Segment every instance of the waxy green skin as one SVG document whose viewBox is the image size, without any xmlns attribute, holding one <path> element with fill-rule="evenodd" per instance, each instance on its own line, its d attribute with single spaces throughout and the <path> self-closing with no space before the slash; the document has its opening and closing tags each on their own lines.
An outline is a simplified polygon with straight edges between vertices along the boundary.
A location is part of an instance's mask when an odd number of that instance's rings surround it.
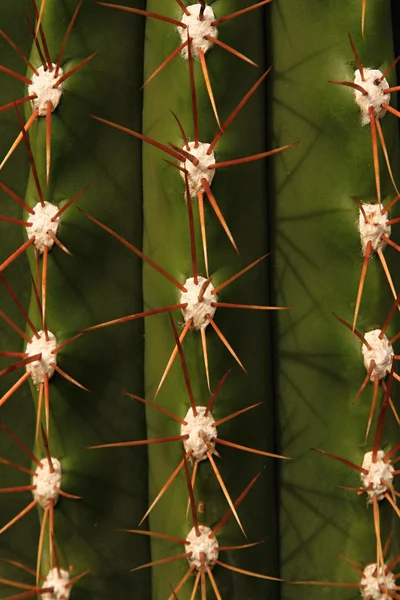
<svg viewBox="0 0 400 600">
<path fill-rule="evenodd" d="M 217 433 L 224 439 L 273 452 L 273 397 L 269 363 L 270 315 L 257 311 L 217 308 L 215 321 L 239 356 L 249 373 L 243 373 L 209 325 L 206 330 L 212 390 L 228 368 L 232 370 L 215 402 L 212 414 L 217 419 L 257 402 L 264 402 L 260 407 L 221 426 Z M 205 205 L 210 273 L 214 287 L 268 251 L 265 161 L 217 170 L 211 187 L 239 247 L 240 255 L 236 254 L 205 197 Z M 192 274 L 187 208 L 184 199 L 184 183 L 177 171 L 163 161 L 162 152 L 146 144 L 143 149 L 144 185 L 144 250 L 182 284 Z M 276 553 L 276 509 L 274 496 L 276 460 L 253 455 L 221 446 L 217 447 L 223 458 L 216 460 L 233 501 L 261 469 L 262 476 L 238 510 L 250 542 L 264 539 L 263 544 L 253 549 L 221 553 L 221 560 L 260 573 L 277 576 Z M 222 124 L 265 68 L 261 11 L 254 12 L 219 26 L 219 39 L 234 46 L 259 63 L 257 70 L 216 46 L 207 53 L 206 59 Z M 182 147 L 183 141 L 169 109 L 177 114 L 190 140 L 194 139 L 193 121 L 188 62 L 179 56 L 145 88 L 143 133 L 165 144 L 170 142 Z M 215 147 L 216 161 L 222 161 L 262 152 L 269 148 L 264 129 L 265 88 L 261 86 Z M 147 398 L 153 396 L 174 345 L 174 339 L 166 314 L 146 319 L 145 373 Z M 173 484 L 150 516 L 150 530 L 185 537 L 191 526 L 184 519 L 188 496 L 183 473 Z M 268 258 L 219 293 L 220 301 L 264 305 L 268 303 Z M 278 584 L 231 573 L 217 566 L 213 571 L 223 598 L 276 598 Z M 149 19 L 146 28 L 145 79 L 181 43 L 175 26 Z M 198 517 L 202 523 L 213 527 L 229 509 L 208 461 L 199 465 L 195 502 L 204 501 L 206 511 Z M 183 456 L 180 443 L 150 446 L 150 499 L 156 495 Z M 188 333 L 183 345 L 195 399 L 198 404 L 205 405 L 209 399 L 199 332 Z M 146 309 L 170 305 L 179 302 L 179 290 L 145 264 L 144 271 L 144 300 Z M 181 368 L 177 359 L 156 400 L 183 418 L 189 406 Z M 196 60 L 195 67 L 200 141 L 209 143 L 218 131 L 204 84 L 200 66 Z M 153 599 L 165 598 L 166 582 L 176 585 L 189 567 L 185 560 L 153 568 Z M 147 412 L 149 438 L 179 434 L 179 425 L 149 408 Z M 246 540 L 232 517 L 219 536 L 221 544 L 244 544 Z M 183 552 L 182 547 L 164 541 L 152 540 L 152 560 Z M 147 8 L 180 20 L 181 12 L 174 2 L 151 1 Z M 199 274 L 205 276 L 199 227 L 198 204 L 196 198 L 193 202 Z M 243 7 L 243 2 L 219 2 L 211 3 L 217 18 Z M 190 598 L 194 578 L 179 593 L 179 599 Z M 173 317 L 180 331 L 183 325 L 182 313 L 175 311 Z M 285 143 L 294 140 L 289 134 Z"/>
<path fill-rule="evenodd" d="M 327 13 L 321 3 L 310 0 L 304 7 L 290 1 L 271 7 L 272 55 L 275 68 L 272 92 L 273 132 L 279 144 L 289 133 L 301 139 L 301 155 L 288 154 L 273 163 L 273 185 L 276 192 L 273 211 L 275 223 L 274 248 L 276 300 L 282 303 L 295 299 L 295 309 L 279 316 L 276 339 L 280 450 L 296 456 L 296 461 L 283 467 L 280 493 L 282 578 L 300 580 L 359 582 L 357 573 L 337 557 L 339 553 L 363 566 L 375 560 L 376 548 L 371 506 L 367 507 L 365 497 L 340 489 L 340 484 L 358 488 L 360 480 L 357 472 L 327 457 L 314 454 L 310 447 L 321 448 L 360 465 L 365 451 L 372 449 L 376 426 L 376 418 L 366 445 L 364 439 L 372 395 L 371 383 L 354 406 L 353 400 L 366 374 L 361 355 L 361 342 L 333 317 L 332 310 L 348 322 L 352 322 L 362 262 L 359 234 L 357 230 L 358 210 L 353 198 L 372 202 L 376 197 L 372 158 L 370 127 L 360 127 L 359 113 L 350 88 L 328 84 L 329 80 L 352 80 L 355 64 L 348 39 L 350 33 L 364 66 L 384 70 L 393 59 L 389 2 L 368 1 L 365 41 L 360 34 L 360 2 L 349 2 L 345 12 L 338 6 Z M 393 300 L 379 260 L 376 256 L 370 262 L 357 327 L 362 333 L 383 325 Z M 291 600 L 325 598 L 354 598 L 356 590 L 305 586 L 285 587 L 282 596 Z M 387 114 L 381 122 L 394 173 L 398 177 L 397 120 Z M 386 418 L 381 447 L 387 450 L 398 441 L 398 427 L 389 408 Z M 380 508 L 383 544 L 397 517 L 385 501 Z M 399 283 L 398 257 L 392 247 L 384 251 L 395 285 Z M 395 196 L 381 155 L 382 198 Z M 399 320 L 396 314 L 386 332 L 390 339 L 399 329 Z M 398 241 L 398 230 L 394 224 L 391 238 Z M 388 558 L 396 556 L 396 545 L 394 541 Z M 392 398 L 396 402 L 396 385 Z"/>
<path fill-rule="evenodd" d="M 128 572 L 134 561 L 145 562 L 149 560 L 148 543 L 145 538 L 138 540 L 117 530 L 134 526 L 147 505 L 146 454 L 144 450 L 87 450 L 88 445 L 142 438 L 145 434 L 143 408 L 122 395 L 121 388 L 143 394 L 143 378 L 142 324 L 138 322 L 112 329 L 88 333 L 59 353 L 58 365 L 92 392 L 82 391 L 56 374 L 50 383 L 51 418 L 49 444 L 52 454 L 61 460 L 63 471 L 62 490 L 82 496 L 82 500 L 60 499 L 55 511 L 56 542 L 62 565 L 73 565 L 73 575 L 91 568 L 93 572 L 75 586 L 74 597 L 83 598 L 89 593 L 99 598 L 128 597 L 134 584 L 144 591 L 148 588 L 148 575 L 145 571 L 135 576 Z M 115 228 L 130 242 L 141 245 L 141 187 L 137 174 L 141 165 L 140 144 L 127 136 L 116 140 L 114 131 L 99 125 L 87 115 L 100 113 L 110 119 L 117 113 L 131 127 L 140 128 L 140 112 L 131 110 L 132 101 L 140 106 L 140 93 L 143 39 L 140 30 L 133 37 L 131 24 L 118 24 L 121 39 L 118 45 L 113 44 L 113 32 L 117 26 L 116 16 L 84 3 L 69 39 L 62 65 L 65 71 L 96 50 L 98 55 L 67 81 L 61 102 L 52 119 L 52 164 L 50 185 L 45 191 L 45 121 L 40 119 L 31 129 L 31 142 L 45 199 L 60 206 L 85 186 L 90 186 L 78 203 L 79 207 Z M 47 297 L 47 325 L 61 343 L 86 327 L 141 310 L 141 262 L 72 206 L 63 215 L 58 237 L 72 253 L 72 258 L 55 247 L 49 254 Z M 48 4 L 43 23 L 52 57 L 56 57 L 66 28 L 77 4 L 72 0 L 60 6 Z M 32 177 L 25 197 L 29 205 L 33 206 L 39 201 Z M 34 566 L 38 535 L 32 535 L 32 556 L 28 562 Z M 32 298 L 30 311 L 39 327 L 35 302 Z M 2 537 L 18 536 L 19 523 Z M 27 519 L 37 524 L 37 515 L 33 512 Z M 122 162 L 114 146 L 119 149 L 127 162 Z M 40 64 L 34 52 L 32 60 L 36 66 Z"/>
</svg>

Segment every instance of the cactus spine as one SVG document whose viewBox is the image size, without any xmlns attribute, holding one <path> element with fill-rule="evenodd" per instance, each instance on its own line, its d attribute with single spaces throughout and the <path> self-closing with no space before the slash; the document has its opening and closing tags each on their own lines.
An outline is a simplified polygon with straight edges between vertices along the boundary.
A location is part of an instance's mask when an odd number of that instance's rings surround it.
<svg viewBox="0 0 400 600">
<path fill-rule="evenodd" d="M 375 534 L 372 508 L 361 498 L 334 486 L 359 486 L 359 479 L 344 464 L 311 452 L 310 445 L 360 465 L 376 434 L 384 393 L 380 393 L 369 437 L 364 443 L 371 383 L 353 408 L 351 404 L 365 375 L 358 339 L 331 315 L 332 311 L 351 323 L 362 262 L 354 197 L 363 202 L 377 201 L 370 127 L 361 128 L 353 90 L 329 84 L 328 80 L 352 80 L 356 63 L 346 36 L 350 32 L 364 67 L 386 68 L 393 58 L 389 3 L 368 0 L 364 40 L 360 34 L 361 3 L 353 1 L 344 10 L 311 0 L 301 6 L 290 0 L 275 0 L 219 25 L 218 38 L 257 62 L 261 72 L 217 45 L 205 56 L 219 116 L 222 125 L 273 59 L 272 103 L 268 103 L 264 82 L 252 95 L 215 146 L 216 163 L 254 155 L 297 141 L 301 144 L 275 157 L 218 169 L 210 186 L 240 252 L 239 256 L 208 203 L 207 188 L 203 185 L 209 266 L 205 264 L 199 220 L 199 197 L 192 200 L 197 272 L 217 286 L 273 249 L 273 253 L 218 293 L 219 302 L 268 306 L 292 306 L 272 318 L 270 311 L 216 307 L 215 322 L 246 369 L 241 369 L 210 323 L 206 333 L 211 391 L 231 368 L 212 407 L 215 421 L 259 403 L 263 404 L 218 426 L 218 438 L 260 451 L 285 454 L 296 459 L 289 462 L 216 444 L 222 457 L 199 463 L 194 493 L 200 524 L 214 528 L 257 473 L 263 472 L 236 510 L 247 535 L 245 539 L 232 515 L 218 536 L 220 545 L 233 546 L 264 540 L 252 548 L 224 551 L 220 559 L 232 567 L 253 572 L 252 578 L 217 565 L 212 571 L 221 598 L 275 598 L 352 597 L 354 587 L 279 584 L 262 577 L 358 584 L 361 578 L 335 555 L 341 553 L 362 566 L 375 561 L 397 517 L 387 498 L 379 506 L 381 536 Z M 163 161 L 161 149 L 143 141 L 143 158 L 135 131 L 164 145 L 174 144 L 175 162 L 183 169 L 190 163 L 176 159 L 185 142 L 170 109 L 176 113 L 190 141 L 196 142 L 195 111 L 198 116 L 198 141 L 210 142 L 219 130 L 198 61 L 193 58 L 194 88 L 187 59 L 177 56 L 144 88 L 143 123 L 140 86 L 182 41 L 175 26 L 140 10 L 180 21 L 186 2 L 129 0 L 123 4 L 135 10 L 133 15 L 84 0 L 71 30 L 61 65 L 65 73 L 98 50 L 98 54 L 65 82 L 62 100 L 52 118 L 50 178 L 46 186 L 46 126 L 43 117 L 33 123 L 28 134 L 45 199 L 60 207 L 89 185 L 78 202 L 63 213 L 59 239 L 73 254 L 72 258 L 56 246 L 47 255 L 46 324 L 60 344 L 98 323 L 177 305 L 188 278 L 196 275 L 182 172 Z M 177 420 L 121 393 L 121 389 L 151 402 L 176 341 L 167 314 L 161 312 L 84 333 L 59 351 L 57 366 L 92 393 L 84 391 L 57 373 L 49 383 L 50 421 L 41 416 L 51 452 L 63 465 L 61 489 L 82 499 L 61 498 L 54 511 L 54 551 L 46 529 L 40 571 L 45 576 L 58 554 L 63 570 L 73 565 L 71 576 L 93 569 L 73 586 L 71 597 L 164 599 L 192 599 L 193 581 L 198 583 L 197 597 L 204 597 L 203 574 L 180 586 L 189 568 L 186 558 L 130 573 L 128 569 L 184 553 L 186 549 L 174 540 L 120 532 L 116 529 L 139 529 L 137 524 L 182 459 L 182 441 L 150 443 L 154 439 L 181 435 Z M 188 487 L 184 466 L 151 512 L 146 531 L 185 539 L 193 524 L 191 511 L 187 519 Z M 394 299 L 376 257 L 370 262 L 356 328 L 362 331 L 383 326 Z M 24 383 L 1 407 L 0 421 L 18 434 L 41 460 L 45 455 L 42 441 L 34 442 L 39 393 L 33 388 L 35 414 Z M 2 557 L 35 566 L 40 528 L 33 511 L 2 534 Z M 210 398 L 199 331 L 189 331 L 181 344 L 196 405 L 205 406 Z M 178 355 L 154 402 L 183 420 L 191 404 Z M 51 57 L 56 56 L 77 2 L 46 0 L 42 23 Z M 27 307 L 31 278 L 23 255 L 2 271 Z M 396 120 L 389 114 L 381 121 L 395 180 L 398 172 Z M 0 180 L 24 197 L 22 182 L 15 179 L 25 149 L 17 150 L 1 171 Z M 17 224 L 1 223 L 5 235 L 0 262 L 24 242 Z M 389 408 L 385 414 L 381 445 L 386 452 L 398 442 L 397 426 Z M 3 458 L 31 467 L 4 429 Z M 245 8 L 245 1 L 221 0 L 210 4 L 218 18 Z M 5 524 L 32 499 L 27 491 L 20 505 L 1 497 Z M 380 154 L 381 197 L 387 202 L 396 195 Z M 27 327 L 4 289 L 0 309 Z M 26 198 L 29 208 L 37 205 L 38 193 L 31 166 Z M 19 130 L 14 108 L 0 116 L 15 126 L 4 145 L 4 153 Z M 38 329 L 44 325 L 33 293 L 28 314 Z M 172 275 L 174 284 L 135 254 L 137 249 Z M 394 247 L 384 251 L 395 286 L 398 282 Z M 5 351 L 17 350 L 17 335 L 5 324 Z M 4 207 L 16 218 L 30 219 L 28 213 L 15 208 L 4 191 Z M 13 472 L 3 487 L 26 485 L 26 474 Z M 11 38 L 13 4 L 7 2 L 1 10 Z M 86 449 L 131 439 L 137 447 Z M 21 84 L 3 97 L 5 103 L 26 95 Z M 228 492 L 223 495 L 211 462 L 215 461 Z M 4 578 L 16 580 L 15 566 L 4 563 Z M 184 319 L 179 310 L 170 311 L 181 334 Z M 9 48 L 3 37 L 1 65 L 8 66 Z M 31 272 L 38 282 L 33 248 L 28 249 Z M 389 338 L 399 331 L 395 315 L 387 328 Z M 217 593 L 207 570 L 207 597 Z M 116 131 L 99 118 L 129 129 L 131 133 Z M 389 563 L 396 555 L 396 535 L 388 552 Z M 1 382 L 5 394 L 11 385 L 8 371 Z M 35 68 L 42 62 L 35 49 L 30 57 Z M 32 584 L 32 576 L 23 572 L 19 579 Z"/>
</svg>

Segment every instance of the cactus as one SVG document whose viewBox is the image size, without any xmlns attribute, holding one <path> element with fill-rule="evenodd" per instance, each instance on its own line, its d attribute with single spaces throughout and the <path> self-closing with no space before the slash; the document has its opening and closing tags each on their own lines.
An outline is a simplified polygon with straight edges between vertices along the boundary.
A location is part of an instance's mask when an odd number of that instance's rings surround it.
<svg viewBox="0 0 400 600">
<path fill-rule="evenodd" d="M 363 597 L 369 600 L 396 598 L 396 558 L 399 554 L 395 464 L 398 448 L 396 341 L 399 328 L 396 206 L 398 175 L 398 125 L 393 90 L 390 100 L 385 86 L 396 87 L 390 2 L 348 0 L 346 7 L 314 1 L 268 0 L 254 4 L 240 0 L 202 1 L 193 6 L 185 0 L 124 0 L 124 4 L 70 0 L 15 3 L 3 0 L 0 38 L 1 124 L 1 345 L 0 396 L 1 473 L 0 574 L 4 598 L 168 598 L 297 599 Z M 370 84 L 382 90 L 378 106 L 369 110 L 367 68 L 380 69 L 387 78 Z M 39 107 L 32 83 L 43 65 L 52 90 Z M 41 243 L 34 222 L 47 210 L 51 211 Z M 22 35 L 24 8 L 31 22 Z M 356 97 L 366 105 L 363 123 Z M 378 236 L 371 220 L 383 222 Z M 381 468 L 377 482 L 369 474 Z M 378 344 L 385 356 L 373 353 Z"/>
</svg>

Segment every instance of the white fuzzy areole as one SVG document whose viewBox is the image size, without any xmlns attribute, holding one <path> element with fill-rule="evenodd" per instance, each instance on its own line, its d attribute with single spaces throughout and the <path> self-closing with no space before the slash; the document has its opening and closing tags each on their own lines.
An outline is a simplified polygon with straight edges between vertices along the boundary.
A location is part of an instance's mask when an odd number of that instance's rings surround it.
<svg viewBox="0 0 400 600">
<path fill-rule="evenodd" d="M 384 451 L 380 450 L 377 453 L 377 458 L 376 462 L 372 462 L 372 451 L 366 453 L 361 467 L 368 470 L 368 474 L 361 473 L 362 484 L 366 489 L 368 496 L 369 496 L 368 503 L 371 503 L 373 497 L 377 497 L 378 500 L 382 500 L 388 488 L 387 486 L 381 483 L 381 479 L 385 480 L 387 483 L 391 483 L 394 477 L 393 473 L 394 469 L 389 459 L 386 463 L 383 459 L 385 455 Z"/>
<path fill-rule="evenodd" d="M 377 329 L 365 332 L 364 337 L 371 347 L 370 351 L 365 344 L 362 344 L 362 352 L 364 359 L 364 366 L 368 372 L 372 359 L 375 363 L 375 366 L 371 373 L 370 381 L 374 381 L 376 375 L 378 375 L 378 379 L 380 380 L 390 373 L 394 354 L 392 345 L 389 342 L 389 340 L 385 334 L 381 340 L 379 337 L 382 330 Z"/>
<path fill-rule="evenodd" d="M 374 113 L 378 118 L 382 118 L 387 111 L 381 107 L 382 103 L 390 104 L 390 94 L 383 91 L 385 89 L 389 88 L 389 84 L 385 78 L 378 82 L 378 81 L 382 76 L 382 72 L 376 69 L 364 68 L 363 71 L 365 80 L 363 82 L 358 68 L 354 74 L 354 83 L 361 86 L 367 93 L 367 95 L 362 94 L 360 91 L 354 89 L 355 101 L 361 112 L 361 124 L 364 126 L 370 122 L 369 109 L 371 105 L 374 109 Z"/>
<path fill-rule="evenodd" d="M 36 94 L 37 97 L 31 101 L 32 110 L 39 109 L 39 116 L 46 116 L 47 110 L 47 101 L 50 101 L 52 105 L 52 112 L 56 109 L 60 101 L 62 94 L 63 82 L 56 88 L 54 88 L 54 84 L 60 79 L 63 74 L 63 70 L 60 67 L 56 78 L 55 75 L 55 70 L 56 66 L 53 62 L 53 68 L 51 72 L 44 69 L 43 65 L 37 68 L 39 75 L 33 74 L 31 78 L 32 83 L 28 87 L 28 91 L 29 95 Z"/>
<path fill-rule="evenodd" d="M 71 590 L 69 573 L 61 568 L 59 572 L 57 568 L 52 568 L 48 573 L 44 582 L 41 584 L 43 588 L 49 588 L 53 587 L 53 592 L 46 593 L 41 596 L 42 600 L 60 600 L 63 598 L 69 599 Z"/>
<path fill-rule="evenodd" d="M 35 385 L 38 386 L 44 382 L 44 377 L 46 372 L 50 380 L 54 373 L 54 368 L 51 364 L 57 364 L 57 352 L 52 353 L 56 348 L 58 344 L 55 335 L 49 331 L 47 331 L 48 341 L 44 331 L 38 331 L 39 339 L 33 336 L 31 342 L 27 344 L 26 353 L 31 356 L 41 353 L 41 358 L 26 365 L 26 369 L 30 374 Z"/>
<path fill-rule="evenodd" d="M 202 6 L 198 3 L 186 7 L 190 15 L 183 14 L 181 21 L 188 27 L 177 27 L 180 36 L 183 43 L 187 41 L 188 29 L 190 38 L 192 38 L 191 47 L 192 56 L 197 59 L 199 58 L 199 49 L 205 53 L 213 46 L 213 42 L 205 38 L 206 34 L 218 39 L 218 28 L 211 23 L 216 19 L 212 7 L 207 5 L 204 11 L 202 20 L 198 19 Z M 181 53 L 184 58 L 188 60 L 188 46 L 186 45 Z"/>
<path fill-rule="evenodd" d="M 208 526 L 199 525 L 200 536 L 197 536 L 195 528 L 193 527 L 185 539 L 189 544 L 185 546 L 186 551 L 192 554 L 187 558 L 190 565 L 194 564 L 197 570 L 201 571 L 202 565 L 200 556 L 203 552 L 205 556 L 204 565 L 212 568 L 218 558 L 219 552 L 219 545 L 215 536 L 209 538 L 212 531 Z"/>
<path fill-rule="evenodd" d="M 396 588 L 396 582 L 395 577 L 391 571 L 385 574 L 386 565 L 384 563 L 383 567 L 378 567 L 377 563 L 371 563 L 364 568 L 360 583 L 361 587 L 361 594 L 364 599 L 370 598 L 372 600 L 389 600 L 389 596 L 385 593 L 385 584 L 388 591 L 395 590 Z"/>
<path fill-rule="evenodd" d="M 26 228 L 29 237 L 35 236 L 34 247 L 42 254 L 44 250 L 44 246 L 47 246 L 50 250 L 55 242 L 48 232 L 50 231 L 55 235 L 57 232 L 60 221 L 60 217 L 58 217 L 53 221 L 51 220 L 59 210 L 58 207 L 51 203 L 44 201 L 44 205 L 43 207 L 39 201 L 34 208 L 34 214 L 30 216 L 29 220 L 30 226 Z"/>
<path fill-rule="evenodd" d="M 40 462 L 43 468 L 37 467 L 35 472 L 35 476 L 33 482 L 36 487 L 33 491 L 33 495 L 43 509 L 48 507 L 51 499 L 56 504 L 58 500 L 62 474 L 61 469 L 61 465 L 58 459 L 51 457 L 51 461 L 53 466 L 54 472 L 50 472 L 50 466 L 47 458 L 42 459 Z"/>
<path fill-rule="evenodd" d="M 384 235 L 390 239 L 391 231 L 391 227 L 388 223 L 387 213 L 382 214 L 379 204 L 363 203 L 362 206 L 367 219 L 367 224 L 361 209 L 359 212 L 359 216 L 358 227 L 360 235 L 363 256 L 365 255 L 368 242 L 371 242 L 372 251 L 376 253 L 379 250 L 383 250 L 386 246 L 386 242 L 380 238 Z"/>
<path fill-rule="evenodd" d="M 210 281 L 207 287 L 200 302 L 198 299 L 203 285 L 207 280 L 203 277 L 199 275 L 197 284 L 194 283 L 194 278 L 189 278 L 185 281 L 184 286 L 187 291 L 185 292 L 181 292 L 179 303 L 187 303 L 187 308 L 181 309 L 185 322 L 193 318 L 192 329 L 198 331 L 201 329 L 205 329 L 209 323 L 208 319 L 206 317 L 207 313 L 212 319 L 214 316 L 216 311 L 216 307 L 212 306 L 212 303 L 217 301 L 218 299 L 216 294 L 212 294 L 213 286 Z"/>
<path fill-rule="evenodd" d="M 182 164 L 187 171 L 189 190 L 191 198 L 197 197 L 197 192 L 203 189 L 201 181 L 204 177 L 210 187 L 215 174 L 215 169 L 210 169 L 209 166 L 215 164 L 215 158 L 213 150 L 210 154 L 206 154 L 211 144 L 199 142 L 197 148 L 195 146 L 195 142 L 189 142 L 189 151 L 184 145 L 183 149 L 188 152 L 199 160 L 199 163 L 195 166 L 190 160 L 186 159 Z M 180 174 L 183 180 L 185 180 L 185 174 L 180 171 Z"/>
<path fill-rule="evenodd" d="M 205 416 L 206 406 L 196 406 L 197 415 L 194 416 L 192 408 L 189 409 L 184 419 L 187 424 L 181 426 L 181 435 L 189 435 L 189 438 L 183 441 L 184 447 L 186 452 L 192 451 L 191 458 L 199 462 L 200 461 L 206 460 L 208 448 L 200 434 L 204 434 L 206 439 L 213 448 L 215 447 L 215 443 L 214 439 L 217 435 L 217 430 L 214 425 L 215 421 L 210 411 Z"/>
</svg>

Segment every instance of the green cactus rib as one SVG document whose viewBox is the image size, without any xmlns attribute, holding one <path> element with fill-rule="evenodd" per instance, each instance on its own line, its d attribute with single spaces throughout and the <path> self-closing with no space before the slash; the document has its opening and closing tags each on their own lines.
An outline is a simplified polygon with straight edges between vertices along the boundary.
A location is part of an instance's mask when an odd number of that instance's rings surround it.
<svg viewBox="0 0 400 600">
<path fill-rule="evenodd" d="M 352 322 L 362 262 L 359 234 L 357 230 L 358 210 L 353 198 L 366 202 L 376 202 L 370 126 L 361 127 L 352 89 L 330 85 L 329 80 L 352 81 L 356 65 L 348 39 L 349 31 L 364 66 L 384 70 L 393 59 L 389 2 L 368 1 L 368 24 L 364 41 L 361 37 L 359 20 L 360 2 L 348 2 L 344 12 L 338 2 L 328 13 L 322 3 L 311 0 L 303 5 L 290 1 L 272 6 L 271 30 L 274 34 L 271 42 L 275 71 L 272 108 L 274 137 L 278 143 L 289 134 L 301 138 L 302 154 L 286 154 L 273 163 L 273 184 L 277 192 L 273 211 L 275 223 L 274 246 L 277 302 L 296 298 L 296 309 L 280 316 L 276 335 L 278 402 L 280 417 L 280 451 L 294 455 L 298 460 L 283 467 L 280 493 L 281 513 L 281 563 L 283 578 L 322 581 L 359 581 L 359 576 L 336 555 L 340 553 L 362 566 L 376 561 L 376 546 L 371 506 L 367 507 L 365 498 L 340 489 L 340 485 L 358 487 L 360 482 L 357 472 L 324 456 L 313 455 L 309 447 L 321 448 L 361 465 L 364 452 L 372 448 L 376 424 L 375 418 L 367 444 L 364 440 L 372 393 L 371 383 L 354 406 L 352 402 L 366 374 L 361 355 L 360 341 L 332 317 L 332 311 Z M 369 264 L 357 327 L 363 334 L 370 329 L 382 327 L 393 301 L 380 261 L 375 257 Z M 397 123 L 393 116 L 386 115 L 381 122 L 393 170 L 398 178 Z M 322 588 L 285 587 L 283 597 L 292 600 L 321 598 Z M 385 420 L 381 446 L 386 450 L 398 442 L 398 428 L 390 411 Z M 395 520 L 394 512 L 386 501 L 380 508 L 383 544 Z M 398 257 L 389 245 L 384 251 L 395 285 L 399 283 Z M 382 197 L 389 199 L 395 196 L 381 155 Z M 324 588 L 324 598 L 352 598 L 355 590 Z M 396 314 L 387 330 L 389 339 L 399 330 L 400 322 Z M 391 237 L 398 240 L 398 229 L 394 224 Z M 395 540 L 388 556 L 397 555 Z"/>
<path fill-rule="evenodd" d="M 206 331 L 212 390 L 226 370 L 233 367 L 215 402 L 213 413 L 215 420 L 257 402 L 263 402 L 262 406 L 221 426 L 220 436 L 236 443 L 273 451 L 273 400 L 269 362 L 269 317 L 261 312 L 218 308 L 214 319 L 237 353 L 248 373 L 241 371 L 209 325 Z M 214 287 L 268 251 L 265 163 L 261 162 L 218 170 L 212 183 L 212 189 L 239 248 L 240 256 L 236 255 L 205 197 L 206 223 L 211 276 Z M 145 144 L 143 152 L 144 218 L 144 250 L 183 284 L 193 273 L 184 182 L 177 171 L 163 162 L 161 151 Z M 222 457 L 218 464 L 233 500 L 238 496 L 258 470 L 263 469 L 263 478 L 255 486 L 238 512 L 250 541 L 263 539 L 265 543 L 252 550 L 229 552 L 225 562 L 261 573 L 276 576 L 276 508 L 274 494 L 276 488 L 274 459 L 262 458 L 232 449 L 219 446 Z M 178 56 L 145 88 L 143 132 L 163 143 L 183 147 L 184 142 L 169 109 L 173 110 L 181 121 L 189 140 L 194 141 L 193 114 L 188 62 Z M 259 77 L 260 72 L 215 46 L 205 56 L 222 123 Z M 265 90 L 261 87 L 222 137 L 216 148 L 216 160 L 222 161 L 265 151 L 268 147 L 264 131 Z M 166 316 L 146 320 L 145 372 L 147 396 L 153 396 L 174 345 Z M 188 493 L 183 473 L 150 515 L 150 530 L 186 537 L 190 528 L 185 518 Z M 240 49 L 265 68 L 261 14 L 255 11 L 220 27 L 220 39 Z M 268 263 L 264 261 L 220 293 L 220 301 L 268 305 Z M 146 29 L 145 62 L 145 80 L 181 42 L 176 27 L 148 18 Z M 216 566 L 214 573 L 222 597 L 236 599 L 250 596 L 254 598 L 277 598 L 277 584 L 234 574 Z M 195 494 L 197 502 L 204 500 L 205 510 L 200 521 L 212 527 L 228 508 L 208 461 L 199 465 Z M 173 443 L 149 447 L 150 473 L 150 498 L 154 497 L 182 457 L 181 446 Z M 199 332 L 191 330 L 184 340 L 183 345 L 196 403 L 205 405 L 209 399 Z M 181 369 L 177 358 L 157 398 L 157 402 L 184 418 L 189 405 Z M 144 265 L 144 304 L 148 308 L 179 302 L 179 291 L 152 269 Z M 215 121 L 204 84 L 199 63 L 194 61 L 196 84 L 200 141 L 209 143 L 217 131 Z M 189 566 L 181 561 L 153 569 L 153 599 L 165 598 L 165 582 L 177 585 Z M 177 435 L 177 425 L 149 408 L 147 412 L 148 436 Z M 147 9 L 180 20 L 183 13 L 172 3 L 152 1 L 147 4 Z M 155 539 L 152 544 L 152 560 L 181 552 L 179 546 Z M 243 543 L 244 539 L 232 518 L 221 534 L 222 543 Z M 242 2 L 217 2 L 212 4 L 217 18 L 244 7 Z M 200 274 L 205 276 L 199 229 L 196 225 L 197 256 Z M 190 598 L 192 585 L 187 584 L 179 593 L 179 599 Z M 197 200 L 193 200 L 194 220 L 199 221 Z M 173 317 L 179 325 L 184 321 L 179 313 Z M 167 253 L 162 239 L 169 239 Z"/>
<path fill-rule="evenodd" d="M 106 442 L 111 436 L 121 439 L 145 435 L 143 409 L 120 394 L 120 387 L 142 392 L 142 327 L 139 322 L 111 332 L 88 334 L 60 351 L 58 365 L 92 393 L 85 392 L 56 374 L 50 383 L 50 405 L 51 417 L 49 443 L 52 454 L 60 459 L 64 473 L 62 485 L 66 492 L 82 496 L 80 501 L 61 498 L 55 510 L 55 538 L 62 566 L 74 565 L 74 574 L 90 568 L 93 572 L 76 585 L 75 597 L 129 597 L 132 581 L 129 569 L 135 560 L 145 562 L 149 559 L 147 539 L 137 541 L 119 531 L 144 511 L 147 503 L 146 452 L 115 454 L 94 453 L 86 449 L 90 444 Z M 97 59 L 72 76 L 65 84 L 63 97 L 52 118 L 52 157 L 50 185 L 45 188 L 45 122 L 41 119 L 31 127 L 31 141 L 37 169 L 46 200 L 61 206 L 85 186 L 89 186 L 78 205 L 113 225 L 123 216 L 124 225 L 120 229 L 126 238 L 137 243 L 141 236 L 141 186 L 136 174 L 141 166 L 140 145 L 133 139 L 116 140 L 114 131 L 100 129 L 87 115 L 98 111 L 100 106 L 113 107 L 131 127 L 140 127 L 140 111 L 131 112 L 132 103 L 140 104 L 139 88 L 141 83 L 143 41 L 141 28 L 132 36 L 132 23 L 120 25 L 121 41 L 114 43 L 115 16 L 99 11 L 93 12 L 89 3 L 84 3 L 68 40 L 62 66 L 68 69 L 94 51 L 98 51 Z M 55 246 L 50 252 L 47 276 L 47 325 L 61 343 L 84 328 L 119 312 L 123 314 L 141 310 L 141 263 L 128 255 L 72 206 L 62 216 L 59 237 L 72 253 L 72 258 Z M 56 57 L 67 26 L 77 3 L 71 0 L 60 6 L 48 2 L 43 19 L 43 26 L 51 55 Z M 27 203 L 33 207 L 39 199 L 32 176 L 26 194 Z M 30 564 L 35 564 L 38 538 L 35 534 L 29 546 Z M 138 586 L 148 589 L 148 574 L 144 572 L 135 578 Z M 4 543 L 19 535 L 17 524 L 4 534 Z M 30 311 L 38 328 L 40 321 L 33 298 Z M 37 67 L 40 62 L 34 51 L 31 59 Z M 116 143 L 126 162 L 124 166 L 115 147 Z"/>
</svg>

